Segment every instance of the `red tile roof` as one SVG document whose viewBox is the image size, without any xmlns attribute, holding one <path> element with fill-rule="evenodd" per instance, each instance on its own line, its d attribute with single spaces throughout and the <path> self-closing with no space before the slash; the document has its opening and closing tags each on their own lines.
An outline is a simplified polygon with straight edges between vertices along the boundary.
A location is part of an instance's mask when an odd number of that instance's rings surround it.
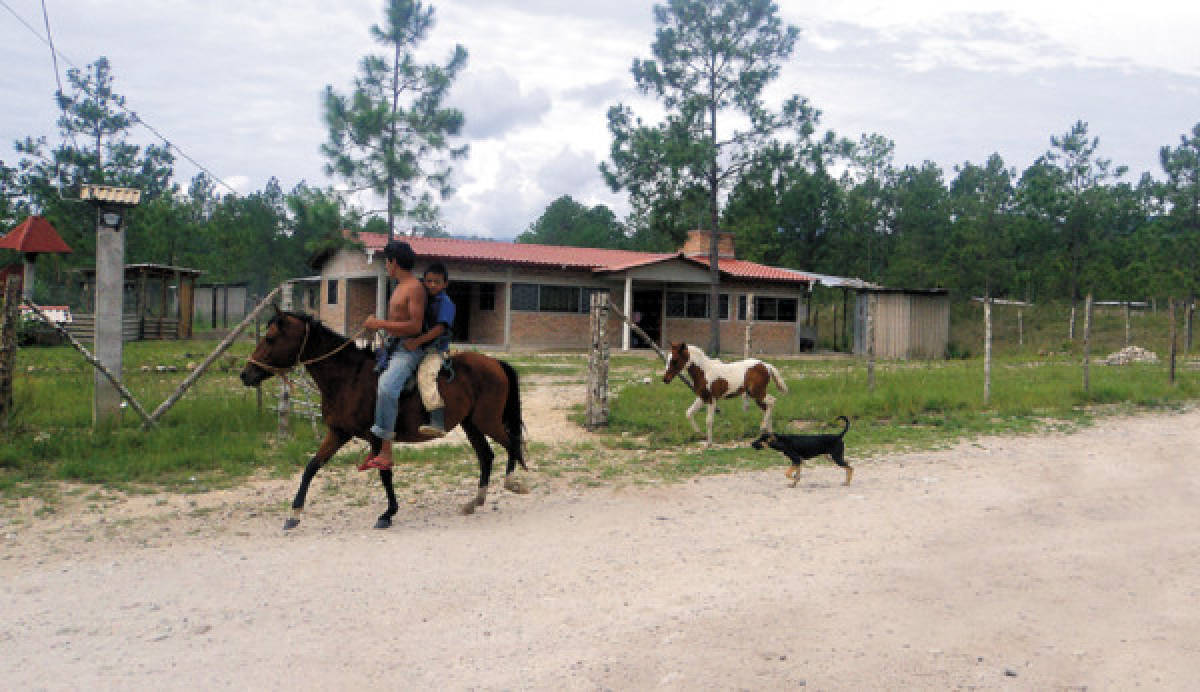
<svg viewBox="0 0 1200 692">
<path fill-rule="evenodd" d="M 607 271 L 612 267 L 634 266 L 672 258 L 674 253 L 657 254 L 608 249 L 588 248 L 445 238 L 407 237 L 403 238 L 419 257 L 435 257 L 442 260 L 470 261 Z M 385 234 L 359 233 L 358 237 L 369 252 L 379 252 L 388 241 Z"/>
<path fill-rule="evenodd" d="M 621 250 L 444 238 L 410 237 L 406 236 L 402 239 L 408 243 L 419 257 L 430 257 L 442 260 L 468 261 L 566 269 L 589 270 L 598 273 L 615 272 L 679 258 L 708 268 L 707 258 L 685 256 L 680 253 L 651 253 Z M 814 279 L 796 271 L 772 267 L 742 260 L 724 259 L 717 264 L 722 273 L 732 278 L 800 283 L 809 283 Z M 358 233 L 358 238 L 370 253 L 379 252 L 387 242 L 386 234 Z"/>
<path fill-rule="evenodd" d="M 809 283 L 815 282 L 814 278 L 795 270 L 770 266 L 742 260 L 725 258 L 718 261 L 718 268 L 721 272 L 740 279 L 792 282 Z M 702 265 L 706 268 L 710 266 L 708 257 L 692 255 L 686 258 Z"/>
<path fill-rule="evenodd" d="M 24 253 L 71 253 L 72 249 L 65 243 L 51 224 L 43 217 L 37 215 L 28 217 L 7 234 L 0 239 L 0 248 L 11 249 Z"/>
</svg>

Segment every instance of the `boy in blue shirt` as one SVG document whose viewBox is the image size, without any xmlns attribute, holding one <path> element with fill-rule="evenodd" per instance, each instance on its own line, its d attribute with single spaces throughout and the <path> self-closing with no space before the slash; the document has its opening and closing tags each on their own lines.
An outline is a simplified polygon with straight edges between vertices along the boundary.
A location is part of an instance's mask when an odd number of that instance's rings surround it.
<svg viewBox="0 0 1200 692">
<path fill-rule="evenodd" d="M 424 435 L 440 437 L 445 435 L 444 406 L 437 384 L 437 376 L 448 353 L 452 334 L 451 330 L 456 314 L 456 307 L 445 291 L 448 281 L 448 274 L 445 266 L 438 261 L 428 267 L 423 276 L 423 282 L 428 296 L 424 316 L 423 333 L 404 342 L 405 348 L 414 351 L 424 348 L 426 354 L 417 368 L 417 381 L 419 391 L 426 409 L 430 414 L 430 423 L 421 425 L 418 431 Z"/>
</svg>

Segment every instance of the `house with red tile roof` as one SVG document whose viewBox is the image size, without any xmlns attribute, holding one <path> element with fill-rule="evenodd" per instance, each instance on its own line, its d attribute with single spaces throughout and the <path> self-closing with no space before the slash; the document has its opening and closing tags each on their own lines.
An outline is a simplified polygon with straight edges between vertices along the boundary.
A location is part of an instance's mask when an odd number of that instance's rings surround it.
<svg viewBox="0 0 1200 692">
<path fill-rule="evenodd" d="M 589 297 L 596 291 L 607 292 L 611 302 L 660 344 L 676 341 L 708 344 L 711 310 L 718 310 L 723 348 L 740 354 L 748 318 L 754 317 L 753 342 L 757 353 L 795 353 L 812 347 L 811 329 L 804 324 L 813 278 L 800 272 L 737 259 L 731 233 L 719 233 L 720 298 L 716 306 L 710 305 L 709 231 L 691 231 L 684 246 L 678 252 L 658 253 L 443 238 L 405 237 L 417 255 L 416 273 L 435 261 L 445 264 L 450 276 L 448 292 L 459 312 L 453 330 L 454 343 L 488 348 L 581 349 L 590 346 Z M 329 326 L 350 336 L 369 315 L 381 316 L 387 300 L 388 283 L 381 252 L 388 239 L 385 234 L 359 233 L 356 238 L 363 248 L 348 247 L 318 256 L 313 262 L 319 273 L 319 289 L 313 292 L 309 307 Z M 612 349 L 648 348 L 625 323 L 614 316 L 609 326 Z"/>
</svg>

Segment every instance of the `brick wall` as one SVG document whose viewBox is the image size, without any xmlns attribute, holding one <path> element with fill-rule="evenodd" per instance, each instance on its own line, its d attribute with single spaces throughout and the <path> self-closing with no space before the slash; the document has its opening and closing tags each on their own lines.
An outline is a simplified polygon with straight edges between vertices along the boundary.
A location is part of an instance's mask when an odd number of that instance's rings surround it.
<svg viewBox="0 0 1200 692">
<path fill-rule="evenodd" d="M 755 322 L 752 332 L 752 352 L 759 354 L 793 354 L 796 349 L 796 324 L 788 322 Z M 710 331 L 710 321 L 706 319 L 669 318 L 664 321 L 664 339 L 667 343 L 683 341 L 706 349 L 709 343 Z M 741 354 L 744 348 L 746 323 L 742 321 L 730 321 L 722 320 L 720 324 L 721 347 L 723 352 L 729 354 Z"/>
<path fill-rule="evenodd" d="M 495 293 L 494 310 L 487 311 L 479 308 L 480 284 L 474 284 L 471 291 L 470 320 L 470 341 L 476 343 L 494 345 L 500 345 L 504 343 L 504 312 L 506 308 L 505 287 L 503 283 L 495 283 Z"/>
<path fill-rule="evenodd" d="M 357 333 L 366 318 L 375 314 L 376 292 L 376 282 L 372 279 L 351 279 L 343 281 L 345 298 L 345 310 L 340 312 L 347 315 L 346 322 L 341 332 L 347 336 L 352 336 Z"/>
<path fill-rule="evenodd" d="M 570 313 L 528 312 L 513 312 L 511 333 L 512 345 L 519 348 L 547 348 L 586 349 L 590 347 L 591 331 L 590 315 Z M 609 347 L 614 350 L 619 349 L 622 343 L 621 320 L 611 315 L 608 324 Z"/>
<path fill-rule="evenodd" d="M 320 295 L 320 310 L 319 315 L 322 321 L 333 330 L 344 333 L 345 325 L 345 313 L 344 308 L 346 297 L 346 280 L 333 280 L 323 278 L 321 282 Z M 335 304 L 330 304 L 329 287 L 330 281 L 335 281 L 337 285 L 337 300 Z"/>
</svg>

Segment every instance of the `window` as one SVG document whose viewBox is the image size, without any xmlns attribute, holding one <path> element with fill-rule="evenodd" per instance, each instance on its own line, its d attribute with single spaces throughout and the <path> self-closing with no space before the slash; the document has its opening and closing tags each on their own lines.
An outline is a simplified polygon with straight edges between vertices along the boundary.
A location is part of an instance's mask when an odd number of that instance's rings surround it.
<svg viewBox="0 0 1200 692">
<path fill-rule="evenodd" d="M 579 312 L 580 300 L 580 289 L 577 287 L 541 285 L 539 311 L 546 312 Z"/>
<path fill-rule="evenodd" d="M 519 284 L 513 283 L 513 310 L 521 311 L 544 312 L 586 313 L 590 312 L 591 295 L 600 292 L 607 292 L 607 289 L 585 288 L 557 285 Z"/>
<path fill-rule="evenodd" d="M 495 311 L 495 291 L 496 285 L 491 283 L 479 284 L 479 292 L 478 303 L 480 311 Z"/>
<path fill-rule="evenodd" d="M 755 321 L 795 322 L 797 318 L 798 300 L 794 298 L 781 298 L 761 296 L 756 296 L 754 300 Z"/>
<path fill-rule="evenodd" d="M 747 317 L 747 304 L 746 295 L 739 295 L 737 303 L 738 307 L 738 319 L 741 321 L 746 321 Z"/>
<path fill-rule="evenodd" d="M 514 283 L 512 286 L 512 310 L 525 311 L 538 311 L 538 291 L 539 287 L 535 284 L 520 284 Z"/>
<path fill-rule="evenodd" d="M 666 298 L 666 316 L 672 318 L 690 318 L 703 319 L 710 317 L 709 304 L 710 293 L 698 293 L 668 292 Z M 719 319 L 728 319 L 729 311 L 729 298 L 727 294 L 719 294 Z"/>
<path fill-rule="evenodd" d="M 327 294 L 328 298 L 327 303 L 330 305 L 336 305 L 338 302 L 338 281 L 335 279 L 331 279 L 327 281 Z"/>
<path fill-rule="evenodd" d="M 666 298 L 666 317 L 673 318 L 681 318 L 685 316 L 685 294 L 674 292 L 668 292 Z"/>
</svg>

